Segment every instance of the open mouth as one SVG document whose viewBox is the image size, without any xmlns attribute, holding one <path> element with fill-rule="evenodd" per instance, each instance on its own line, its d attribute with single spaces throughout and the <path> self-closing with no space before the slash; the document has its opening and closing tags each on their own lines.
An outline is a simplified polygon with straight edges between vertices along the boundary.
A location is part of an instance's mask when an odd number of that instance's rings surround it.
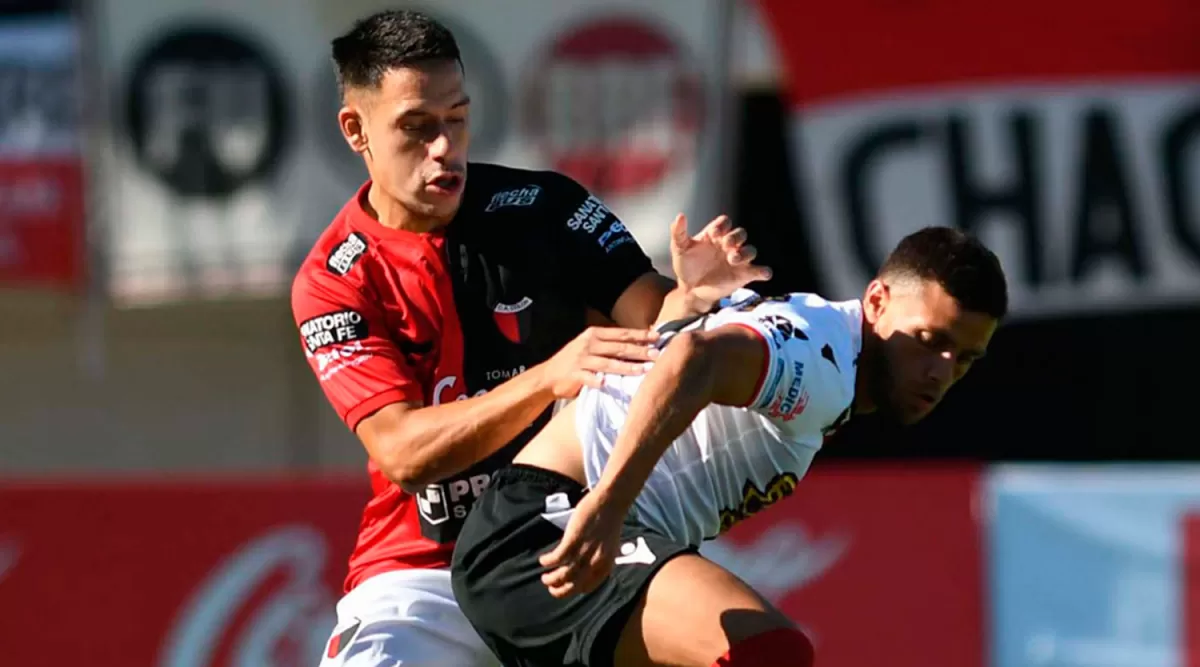
<svg viewBox="0 0 1200 667">
<path fill-rule="evenodd" d="M 447 172 L 437 176 L 427 183 L 427 187 L 444 194 L 451 194 L 456 192 L 461 188 L 464 181 L 463 177 L 459 174 L 451 172 Z"/>
</svg>

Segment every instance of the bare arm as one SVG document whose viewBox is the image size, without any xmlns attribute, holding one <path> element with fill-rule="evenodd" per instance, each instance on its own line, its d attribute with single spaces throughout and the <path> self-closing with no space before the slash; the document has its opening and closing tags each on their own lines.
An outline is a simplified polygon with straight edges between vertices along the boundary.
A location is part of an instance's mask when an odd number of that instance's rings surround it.
<svg viewBox="0 0 1200 667">
<path fill-rule="evenodd" d="M 649 328 L 663 322 L 707 313 L 715 303 L 701 299 L 691 291 L 678 286 L 675 281 L 655 272 L 640 276 L 622 295 L 613 307 L 613 317 L 620 326 L 635 328 Z"/>
<path fill-rule="evenodd" d="M 528 427 L 555 398 L 539 366 L 505 382 L 486 394 L 464 400 L 428 406 L 418 402 L 391 403 L 360 422 L 356 432 L 372 459 L 386 476 L 409 491 L 462 471 L 501 448 Z"/>
<path fill-rule="evenodd" d="M 632 506 L 655 465 L 670 444 L 685 431 L 702 409 L 710 403 L 729 405 L 747 405 L 754 399 L 760 385 L 768 353 L 767 344 L 760 334 L 744 326 L 728 325 L 709 331 L 689 331 L 680 334 L 669 344 L 632 399 L 625 425 L 614 444 L 613 451 L 593 491 L 599 501 L 622 516 Z"/>
<path fill-rule="evenodd" d="M 654 357 L 657 352 L 647 347 L 657 336 L 648 330 L 591 328 L 576 338 L 552 358 L 505 382 L 483 395 L 432 406 L 416 402 L 400 402 L 387 405 L 359 422 L 356 432 L 372 459 L 388 478 L 408 489 L 419 487 L 460 472 L 498 450 L 528 427 L 555 398 L 575 395 L 581 386 L 598 382 L 595 372 L 599 371 L 635 374 L 642 372 L 641 363 Z"/>
</svg>

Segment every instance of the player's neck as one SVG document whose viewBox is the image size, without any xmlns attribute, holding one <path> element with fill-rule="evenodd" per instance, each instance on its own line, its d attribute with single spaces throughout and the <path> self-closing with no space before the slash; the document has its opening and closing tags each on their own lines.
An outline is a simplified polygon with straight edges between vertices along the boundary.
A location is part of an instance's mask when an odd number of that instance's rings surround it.
<svg viewBox="0 0 1200 667">
<path fill-rule="evenodd" d="M 385 193 L 373 183 L 369 189 L 363 204 L 365 211 L 381 225 L 388 228 L 416 233 L 425 233 L 437 230 L 445 225 L 447 221 L 415 215 L 412 211 Z"/>
<path fill-rule="evenodd" d="M 864 318 L 862 325 L 862 346 L 858 361 L 855 365 L 856 370 L 855 381 L 855 395 L 852 408 L 854 414 L 867 414 L 875 411 L 877 407 L 872 399 L 872 389 L 870 382 L 876 371 L 875 366 L 878 355 L 876 345 L 878 341 L 873 330 Z"/>
</svg>

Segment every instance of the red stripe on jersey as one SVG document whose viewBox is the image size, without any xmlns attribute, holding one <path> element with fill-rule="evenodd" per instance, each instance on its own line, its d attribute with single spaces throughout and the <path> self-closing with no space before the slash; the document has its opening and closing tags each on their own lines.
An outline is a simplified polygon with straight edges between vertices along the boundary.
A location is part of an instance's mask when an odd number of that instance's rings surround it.
<svg viewBox="0 0 1200 667">
<path fill-rule="evenodd" d="M 763 354 L 759 376 L 755 388 L 747 402 L 739 407 L 749 408 L 759 396 L 765 382 L 770 369 L 771 347 L 770 343 L 760 331 L 746 324 L 735 322 L 729 325 L 739 327 L 754 333 L 762 345 L 763 349 Z"/>
</svg>

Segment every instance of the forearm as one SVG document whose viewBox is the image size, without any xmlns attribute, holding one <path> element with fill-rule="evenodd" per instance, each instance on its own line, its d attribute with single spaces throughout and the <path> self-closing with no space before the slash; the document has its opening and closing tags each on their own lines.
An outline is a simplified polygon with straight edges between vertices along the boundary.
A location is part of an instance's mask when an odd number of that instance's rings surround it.
<svg viewBox="0 0 1200 667">
<path fill-rule="evenodd" d="M 668 345 L 633 397 L 625 423 L 614 445 L 613 450 L 601 476 L 592 492 L 598 494 L 614 511 L 627 512 L 641 491 L 653 468 L 671 443 L 685 431 L 700 412 L 712 401 L 714 382 L 712 367 L 707 358 L 699 349 L 701 344 L 694 336 L 686 333 L 680 335 Z"/>
<path fill-rule="evenodd" d="M 700 315 L 709 311 L 714 303 L 698 299 L 691 291 L 682 288 L 672 279 L 657 273 L 648 273 L 631 285 L 612 308 L 612 318 L 619 326 L 648 329 L 670 321 Z"/>
<path fill-rule="evenodd" d="M 405 485 L 421 486 L 459 473 L 487 457 L 510 442 L 532 423 L 555 399 L 540 377 L 540 367 L 534 367 L 480 396 L 419 408 L 405 415 L 402 427 L 395 432 L 390 447 L 395 453 L 395 469 Z"/>
<path fill-rule="evenodd" d="M 714 303 L 700 299 L 688 290 L 677 285 L 664 296 L 662 304 L 656 320 L 653 326 L 657 327 L 667 322 L 705 314 L 710 311 Z"/>
</svg>

